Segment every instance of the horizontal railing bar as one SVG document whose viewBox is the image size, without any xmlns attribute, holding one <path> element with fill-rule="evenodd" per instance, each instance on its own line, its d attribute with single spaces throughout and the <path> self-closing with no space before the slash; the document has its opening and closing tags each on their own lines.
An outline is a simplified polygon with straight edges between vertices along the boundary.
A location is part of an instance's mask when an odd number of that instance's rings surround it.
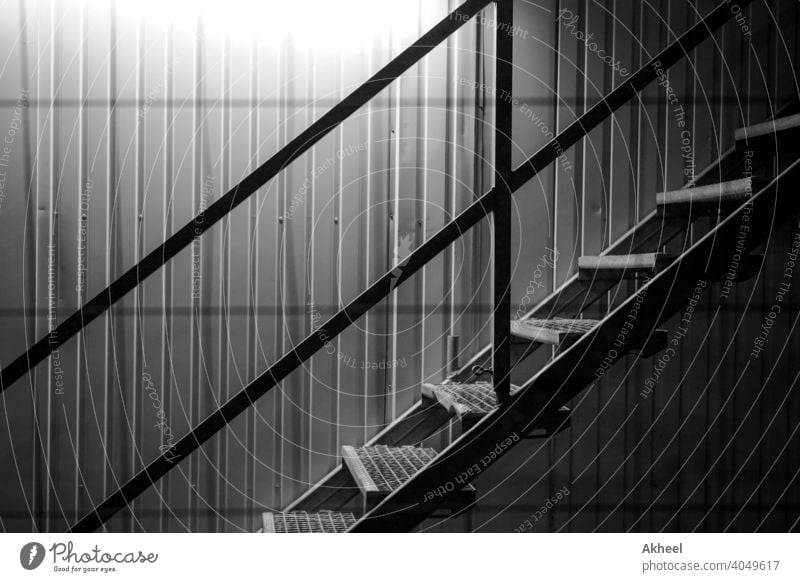
<svg viewBox="0 0 800 582">
<path fill-rule="evenodd" d="M 224 427 L 330 341 L 461 236 L 483 218 L 493 209 L 495 193 L 493 188 L 477 200 L 390 271 L 381 277 L 360 295 L 244 388 L 121 487 L 94 510 L 70 528 L 74 532 L 94 531 L 183 459 Z M 560 156 L 558 144 L 572 145 L 617 109 L 629 98 L 658 76 L 658 70 L 653 68 L 652 64 L 659 61 L 665 70 L 697 45 L 731 16 L 729 0 L 710 12 L 704 19 L 671 44 L 616 89 L 600 104 L 592 108 L 549 142 L 511 175 L 512 191 L 516 190 L 537 173 Z M 742 0 L 737 4 L 744 6 L 753 0 Z"/>
<path fill-rule="evenodd" d="M 47 334 L 0 372 L 0 392 L 4 391 L 92 321 L 107 311 L 110 307 L 169 261 L 205 232 L 282 171 L 287 166 L 379 93 L 492 1 L 490 0 L 467 0 L 361 85 L 284 147 L 206 209 L 172 235 L 163 243 Z"/>
</svg>

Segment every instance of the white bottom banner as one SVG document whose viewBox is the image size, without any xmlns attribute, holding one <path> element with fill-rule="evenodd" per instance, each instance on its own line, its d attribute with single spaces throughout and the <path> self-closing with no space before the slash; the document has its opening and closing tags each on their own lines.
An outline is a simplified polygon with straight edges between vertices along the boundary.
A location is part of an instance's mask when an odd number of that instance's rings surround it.
<svg viewBox="0 0 800 582">
<path fill-rule="evenodd" d="M 800 581 L 800 537 L 795 534 L 424 534 L 346 535 L 304 534 L 111 534 L 64 535 L 3 534 L 0 538 L 0 579 L 5 580 L 169 580 L 230 580 L 235 579 L 355 581 L 428 581 L 434 576 L 495 580 L 539 580 L 545 577 L 574 580 L 579 576 L 594 580 L 751 580 Z"/>
</svg>

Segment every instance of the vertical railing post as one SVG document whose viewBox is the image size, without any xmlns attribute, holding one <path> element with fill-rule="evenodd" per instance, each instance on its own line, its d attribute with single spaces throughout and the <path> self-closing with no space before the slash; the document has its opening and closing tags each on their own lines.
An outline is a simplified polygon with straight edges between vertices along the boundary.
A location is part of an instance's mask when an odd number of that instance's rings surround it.
<svg viewBox="0 0 800 582">
<path fill-rule="evenodd" d="M 510 294 L 511 272 L 511 200 L 512 193 L 510 182 L 512 171 L 512 102 L 513 0 L 496 0 L 495 95 L 494 183 L 496 198 L 493 214 L 494 248 L 493 297 L 494 307 L 492 315 L 493 327 L 493 342 L 492 373 L 495 389 L 499 402 L 506 402 L 510 393 L 510 319 L 511 315 Z"/>
</svg>

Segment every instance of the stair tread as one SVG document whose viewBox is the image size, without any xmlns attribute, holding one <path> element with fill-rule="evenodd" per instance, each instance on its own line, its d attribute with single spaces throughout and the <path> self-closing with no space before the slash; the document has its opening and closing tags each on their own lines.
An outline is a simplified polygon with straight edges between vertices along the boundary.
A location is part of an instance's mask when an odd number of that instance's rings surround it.
<svg viewBox="0 0 800 582">
<path fill-rule="evenodd" d="M 551 319 L 533 319 L 515 320 L 511 322 L 511 330 L 513 335 L 535 342 L 558 345 L 565 340 L 578 337 L 592 330 L 600 322 L 592 319 L 576 319 L 555 318 Z"/>
<path fill-rule="evenodd" d="M 427 383 L 423 385 L 423 392 L 427 397 L 436 401 L 460 416 L 473 415 L 478 415 L 482 416 L 497 408 L 497 398 L 492 384 L 487 382 L 461 384 L 457 383 L 451 383 L 435 384 Z M 512 395 L 522 388 L 512 384 L 511 391 Z M 561 407 L 560 412 L 569 413 L 568 407 Z"/>
<path fill-rule="evenodd" d="M 462 430 L 468 430 L 483 417 L 497 407 L 496 396 L 492 384 L 484 382 L 459 384 L 453 382 L 440 384 L 423 384 L 423 395 L 457 416 L 462 424 Z M 524 438 L 545 438 L 556 434 L 569 427 L 571 411 L 567 406 L 561 406 L 558 410 L 545 419 Z M 519 386 L 512 385 L 511 391 L 512 395 L 520 390 Z"/>
<path fill-rule="evenodd" d="M 787 130 L 800 128 L 800 113 L 795 115 L 787 116 L 748 126 L 737 129 L 735 133 L 735 137 L 736 141 L 742 141 L 766 136 L 779 133 Z"/>
<path fill-rule="evenodd" d="M 310 512 L 300 511 L 292 511 L 288 512 L 262 512 L 262 533 L 342 533 L 347 531 L 356 521 L 354 514 L 349 512 L 329 511 Z"/>
<path fill-rule="evenodd" d="M 660 206 L 674 204 L 717 204 L 721 202 L 736 202 L 752 196 L 754 189 L 754 179 L 750 177 L 703 186 L 657 193 L 657 204 Z"/>
<path fill-rule="evenodd" d="M 466 384 L 454 383 L 435 384 L 427 383 L 423 385 L 423 394 L 443 405 L 452 412 L 461 416 L 468 414 L 478 414 L 482 415 L 490 412 L 497 407 L 497 400 L 493 385 L 487 382 L 479 382 Z M 511 394 L 515 393 L 520 387 L 512 385 Z"/>
<path fill-rule="evenodd" d="M 672 257 L 663 253 L 652 252 L 650 253 L 591 255 L 583 256 L 578 259 L 579 276 L 583 280 L 612 280 L 619 281 L 625 279 L 635 279 L 641 275 L 652 276 L 671 262 Z"/>
<path fill-rule="evenodd" d="M 580 269 L 653 269 L 657 267 L 660 261 L 667 257 L 661 253 L 640 253 L 638 254 L 616 255 L 598 255 L 594 256 L 590 255 L 580 257 L 578 261 L 578 265 Z"/>
<path fill-rule="evenodd" d="M 380 445 L 361 447 L 355 447 L 344 445 L 342 451 L 344 460 L 360 489 L 368 496 L 385 496 L 397 489 L 436 457 L 437 453 L 433 448 L 408 445 L 400 446 L 392 446 Z M 463 490 L 469 494 L 474 495 L 474 487 L 467 485 Z"/>
</svg>

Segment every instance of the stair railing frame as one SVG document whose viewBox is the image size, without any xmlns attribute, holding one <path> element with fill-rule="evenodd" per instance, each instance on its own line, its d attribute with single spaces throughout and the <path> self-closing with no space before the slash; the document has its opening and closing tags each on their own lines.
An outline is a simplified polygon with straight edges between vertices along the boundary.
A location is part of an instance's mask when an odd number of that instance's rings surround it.
<svg viewBox="0 0 800 582">
<path fill-rule="evenodd" d="M 394 267 L 256 378 L 124 484 L 70 528 L 69 532 L 86 532 L 96 530 L 244 411 L 405 281 L 496 209 L 499 188 L 493 187 L 475 201 Z M 48 335 L 14 362 L 24 368 L 17 379 L 110 306 L 228 213 L 419 60 L 494 0 L 467 0 L 417 41 L 225 195 L 112 284 L 57 328 L 56 346 L 50 347 Z M 659 74 L 680 60 L 734 15 L 729 6 L 745 7 L 753 0 L 725 0 L 691 28 L 549 141 L 515 170 L 503 184 L 512 193 L 549 165 L 648 85 L 658 78 Z M 0 390 L 5 389 L 13 375 L 5 367 L 0 375 Z M 395 498 L 393 493 L 373 511 Z M 434 45 L 429 41 L 442 36 Z M 83 309 L 90 311 L 85 319 Z M 501 7 L 507 0 L 498 0 Z"/>
</svg>

